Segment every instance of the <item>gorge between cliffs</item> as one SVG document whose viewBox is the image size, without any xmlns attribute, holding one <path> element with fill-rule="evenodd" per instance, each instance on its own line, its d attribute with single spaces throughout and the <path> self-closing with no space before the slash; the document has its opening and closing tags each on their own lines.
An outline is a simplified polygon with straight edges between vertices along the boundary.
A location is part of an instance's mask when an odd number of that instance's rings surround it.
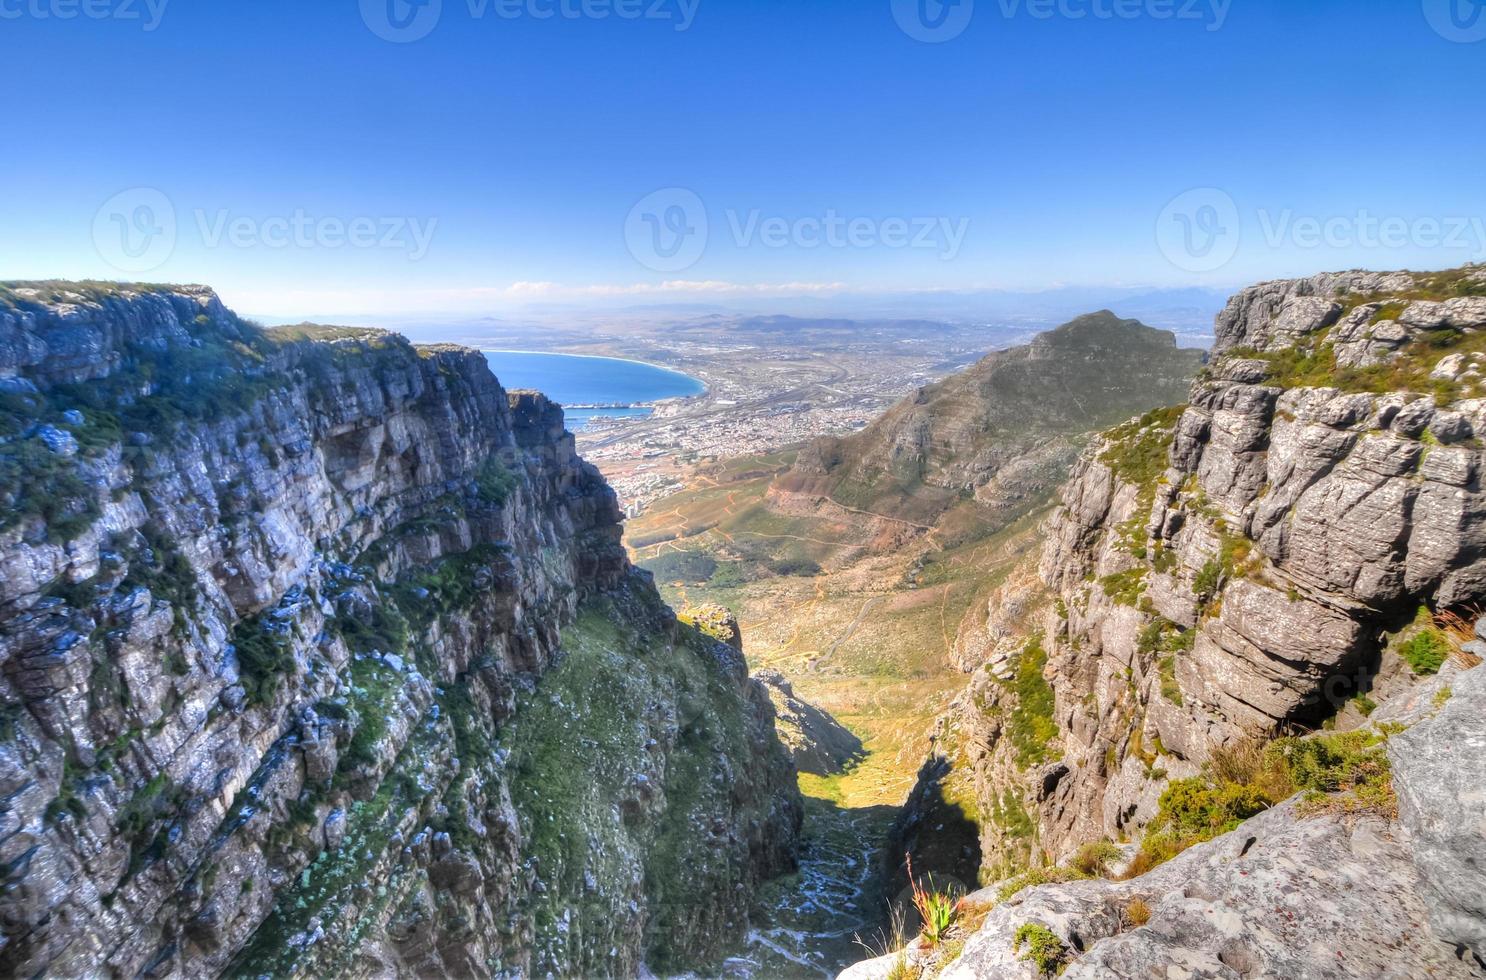
<svg viewBox="0 0 1486 980">
<path fill-rule="evenodd" d="M 1208 353 L 1112 311 L 1090 313 L 923 386 L 857 431 L 746 457 L 700 461 L 687 485 L 625 521 L 616 497 L 544 394 L 503 389 L 479 351 L 350 326 L 256 326 L 202 287 L 45 282 L 0 285 L 0 974 L 33 977 L 852 977 L 1483 977 L 1486 952 L 1486 494 L 1486 268 L 1430 273 L 1346 272 L 1254 285 L 1229 300 Z"/>
</svg>

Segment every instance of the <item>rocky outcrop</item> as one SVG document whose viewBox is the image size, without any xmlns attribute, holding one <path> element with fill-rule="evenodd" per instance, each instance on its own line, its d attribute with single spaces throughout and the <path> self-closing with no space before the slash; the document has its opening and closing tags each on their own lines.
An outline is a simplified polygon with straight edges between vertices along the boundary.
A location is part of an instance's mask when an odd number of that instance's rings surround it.
<svg viewBox="0 0 1486 980">
<path fill-rule="evenodd" d="M 1431 929 L 1441 941 L 1473 950 L 1483 973 L 1486 968 L 1486 900 L 1486 758 L 1486 669 L 1478 667 L 1451 678 L 1449 687 L 1440 689 L 1431 699 L 1438 712 L 1389 740 L 1389 752 L 1399 804 L 1400 823 L 1405 830 L 1413 862 L 1419 871 Z"/>
<path fill-rule="evenodd" d="M 1345 273 L 1256 286 L 1235 296 L 1218 320 L 1214 356 L 1183 409 L 1150 413 L 1106 433 L 1080 459 L 1049 522 L 1035 574 L 1046 595 L 1027 583 L 1030 565 L 1009 579 L 962 629 L 959 656 L 975 672 L 937 730 L 934 782 L 972 800 L 981 828 L 981 879 L 994 880 L 1021 868 L 1063 864 L 1090 842 L 1138 840 L 1162 813 L 1165 790 L 1208 773 L 1215 749 L 1236 750 L 1296 730 L 1356 728 L 1369 720 L 1418 725 L 1389 746 L 1400 771 L 1402 823 L 1385 823 L 1410 871 L 1402 880 L 1430 909 L 1435 939 L 1468 944 L 1479 915 L 1470 867 L 1434 864 L 1417 847 L 1481 848 L 1478 829 L 1442 825 L 1437 807 L 1468 811 L 1479 801 L 1443 776 L 1450 739 L 1420 720 L 1450 686 L 1437 675 L 1480 660 L 1460 620 L 1486 601 L 1486 499 L 1479 486 L 1486 403 L 1477 364 L 1486 327 L 1486 268 L 1470 267 L 1443 273 Z M 1299 970 L 1267 955 L 1246 960 L 1268 968 L 1229 966 L 1242 976 Z M 902 822 L 927 824 L 934 816 L 910 804 Z M 1229 888 L 1234 907 L 1246 909 L 1250 897 Z M 944 796 L 925 783 L 911 799 Z M 1441 770 L 1415 776 L 1416 764 Z"/>
<path fill-rule="evenodd" d="M 206 289 L 14 283 L 0 291 L 0 773 L 7 803 L 0 833 L 0 971 L 22 975 L 635 973 L 644 961 L 705 963 L 743 934 L 750 888 L 790 866 L 799 810 L 792 769 L 773 736 L 771 706 L 734 651 L 678 624 L 623 556 L 616 499 L 594 469 L 576 456 L 559 409 L 537 394 L 506 395 L 476 351 L 418 346 L 379 331 L 300 327 L 265 331 L 234 316 Z"/>
<path fill-rule="evenodd" d="M 1405 711 L 1417 723 L 1386 742 L 1401 813 L 1396 821 L 1384 813 L 1316 808 L 1296 798 L 1245 821 L 1237 830 L 1191 848 L 1150 872 L 1124 880 L 1088 880 L 1036 885 L 1015 892 L 1000 882 L 965 898 L 960 915 L 972 919 L 957 948 L 946 951 L 915 943 L 904 950 L 856 965 L 842 974 L 843 980 L 881 980 L 906 967 L 932 964 L 938 977 L 1039 979 L 1055 968 L 1064 977 L 1136 977 L 1165 976 L 1350 978 L 1477 977 L 1483 975 L 1481 855 L 1486 852 L 1482 783 L 1486 776 L 1486 753 L 1479 752 L 1486 697 L 1486 667 L 1453 673 L 1444 695 L 1432 697 L 1428 708 Z"/>
<path fill-rule="evenodd" d="M 866 754 L 862 741 L 827 712 L 799 698 L 788 680 L 776 670 L 759 670 L 753 675 L 765 688 L 774 706 L 779 737 L 788 750 L 799 771 L 824 776 L 840 773 L 865 758 Z"/>
</svg>

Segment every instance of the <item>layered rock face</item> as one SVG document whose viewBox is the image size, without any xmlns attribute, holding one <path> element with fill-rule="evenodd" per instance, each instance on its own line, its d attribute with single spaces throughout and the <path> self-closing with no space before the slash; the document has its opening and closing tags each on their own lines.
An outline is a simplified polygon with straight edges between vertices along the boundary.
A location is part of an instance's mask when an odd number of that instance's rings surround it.
<svg viewBox="0 0 1486 980">
<path fill-rule="evenodd" d="M 990 522 L 1005 526 L 1063 481 L 1085 435 L 1152 407 L 1180 402 L 1203 357 L 1200 351 L 1178 349 L 1173 335 L 1105 312 L 1087 315 L 1037 337 L 1028 345 L 993 353 L 962 372 L 927 387 L 897 405 L 859 434 L 821 439 L 803 450 L 795 467 L 777 482 L 778 491 L 858 509 L 930 527 L 956 507 L 969 506 L 983 511 Z"/>
<path fill-rule="evenodd" d="M 945 764 L 918 787 L 899 831 L 909 841 L 939 820 L 948 799 L 971 799 L 981 824 L 982 878 L 990 880 L 1031 865 L 1064 863 L 1085 843 L 1136 839 L 1165 811 L 1162 794 L 1175 783 L 1205 774 L 1215 753 L 1322 726 L 1349 729 L 1389 718 L 1388 706 L 1416 702 L 1426 675 L 1455 669 L 1435 614 L 1472 613 L 1486 598 L 1486 497 L 1479 486 L 1486 412 L 1478 365 L 1486 341 L 1486 269 L 1471 267 L 1447 273 L 1344 273 L 1256 286 L 1235 296 L 1217 322 L 1215 358 L 1182 410 L 1149 414 L 1109 432 L 1079 460 L 1051 522 L 1037 567 L 1012 576 L 962 634 L 961 656 L 975 673 L 937 732 Z M 1278 866 L 1269 885 L 1317 894 L 1304 926 L 1316 932 L 1389 904 L 1376 895 L 1350 910 L 1321 899 L 1326 888 L 1372 870 L 1394 883 L 1409 904 L 1360 920 L 1375 923 L 1428 906 L 1436 940 L 1479 949 L 1480 904 L 1464 897 L 1470 866 L 1486 848 L 1479 823 L 1450 827 L 1437 808 L 1470 813 L 1481 800 L 1431 755 L 1467 762 L 1421 724 L 1389 742 L 1403 818 L 1321 828 L 1278 813 L 1251 822 L 1261 841 L 1276 834 L 1289 861 L 1339 867 L 1338 877 L 1307 883 L 1290 862 Z M 1099 927 L 1062 902 L 1077 897 L 1107 911 L 1113 901 L 1197 880 L 1204 896 L 1248 918 L 1268 914 L 1254 879 L 1208 880 L 1203 868 L 1227 861 L 1215 841 L 1126 886 L 1069 885 L 1045 911 L 1086 941 L 1130 928 Z M 1212 975 L 1408 975 L 1437 966 L 1434 954 L 1401 951 L 1394 969 L 1345 968 L 1245 946 L 1215 964 L 1198 958 L 1199 929 L 1152 953 L 1150 931 L 1140 929 L 1145 957 Z M 1079 958 L 1089 975 L 1139 975 L 1152 962 L 1114 957 L 1117 944 L 1096 946 L 1107 959 Z M 1015 954 L 999 947 L 972 975 L 1018 976 Z M 1451 702 L 1458 728 L 1472 709 Z M 1252 946 L 1256 929 L 1238 929 Z"/>
<path fill-rule="evenodd" d="M 1474 330 L 1486 328 L 1486 304 L 1477 296 L 1442 301 L 1407 298 L 1457 288 L 1486 290 L 1486 271 L 1472 269 L 1444 283 L 1404 274 L 1346 274 L 1256 287 L 1236 296 L 1218 319 L 1216 361 L 1175 422 L 1155 417 L 1117 432 L 1081 463 L 1048 530 L 1040 578 L 1062 598 L 1068 619 L 1044 618 L 1068 775 L 1044 774 L 1046 838 L 1056 854 L 1099 832 L 1111 837 L 1146 823 L 1156 802 L 1148 769 L 1179 777 L 1206 760 L 1212 747 L 1273 733 L 1288 724 L 1318 725 L 1360 694 L 1376 700 L 1410 675 L 1395 655 L 1384 656 L 1384 635 L 1411 622 L 1420 608 L 1461 609 L 1486 597 L 1486 498 L 1478 485 L 1482 456 L 1475 433 L 1486 433 L 1486 407 L 1471 382 L 1437 378 L 1446 345 L 1474 346 Z M 1375 373 L 1350 372 L 1344 362 L 1358 320 L 1374 335 L 1391 335 L 1395 322 L 1427 323 L 1429 334 L 1362 364 Z M 1165 473 L 1145 464 L 1170 441 Z"/>
<path fill-rule="evenodd" d="M 558 408 L 538 395 L 505 393 L 477 351 L 419 346 L 383 332 L 304 327 L 265 331 L 235 317 L 207 289 L 60 285 L 10 286 L 0 292 L 0 651 L 0 778 L 7 802 L 0 837 L 0 972 L 22 975 L 634 974 L 643 963 L 706 963 L 742 934 L 751 886 L 790 867 L 799 811 L 792 768 L 774 736 L 771 706 L 733 651 L 678 624 L 623 556 L 617 502 L 596 471 L 577 457 Z"/>
<path fill-rule="evenodd" d="M 1037 980 L 1056 968 L 1061 976 L 1095 978 L 1151 976 L 1372 978 L 1481 977 L 1486 885 L 1479 862 L 1486 845 L 1486 752 L 1486 668 L 1450 669 L 1425 692 L 1400 692 L 1375 714 L 1403 732 L 1389 738 L 1386 748 L 1400 812 L 1310 812 L 1304 800 L 1292 800 L 1257 815 L 1232 832 L 1193 847 L 1152 871 L 1126 880 L 1090 880 L 1038 885 L 1004 897 L 1004 885 L 967 896 L 962 907 L 988 910 L 950 956 L 919 946 L 852 966 L 841 980 L 880 980 L 932 964 L 936 975 L 959 980 Z M 1039 963 L 1031 944 L 1038 938 L 1046 959 Z"/>
</svg>

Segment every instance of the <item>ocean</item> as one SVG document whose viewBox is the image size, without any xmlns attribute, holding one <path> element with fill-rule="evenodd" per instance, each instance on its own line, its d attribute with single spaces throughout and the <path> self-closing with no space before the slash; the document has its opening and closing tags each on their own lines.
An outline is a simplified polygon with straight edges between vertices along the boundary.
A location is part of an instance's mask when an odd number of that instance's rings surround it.
<svg viewBox="0 0 1486 980">
<path fill-rule="evenodd" d="M 607 406 L 602 408 L 566 409 L 568 430 L 580 432 L 594 417 L 647 417 L 652 410 L 639 404 L 666 398 L 694 396 L 707 390 L 701 381 L 674 370 L 638 361 L 607 357 L 519 351 L 484 351 L 485 355 L 501 384 L 508 389 L 536 389 L 562 405 Z"/>
</svg>

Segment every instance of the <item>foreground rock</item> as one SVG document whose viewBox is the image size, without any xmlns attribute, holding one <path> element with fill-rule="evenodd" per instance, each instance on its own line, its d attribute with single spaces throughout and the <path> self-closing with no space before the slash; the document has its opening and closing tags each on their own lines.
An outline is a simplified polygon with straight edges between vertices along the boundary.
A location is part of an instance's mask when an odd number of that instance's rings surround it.
<svg viewBox="0 0 1486 980">
<path fill-rule="evenodd" d="M 31 976 L 635 974 L 647 960 L 663 969 L 712 962 L 745 932 L 748 895 L 761 879 L 790 868 L 800 809 L 791 766 L 774 736 L 771 705 L 734 650 L 679 625 L 623 557 L 615 496 L 575 453 L 560 410 L 538 395 L 506 395 L 477 351 L 418 347 L 385 332 L 306 327 L 265 331 L 237 318 L 208 289 L 20 284 L 0 289 L 0 776 L 7 802 L 0 838 L 0 973 Z"/>
<path fill-rule="evenodd" d="M 1486 818 L 1480 787 L 1486 784 L 1486 753 L 1480 752 L 1481 718 L 1486 716 L 1486 667 L 1458 674 L 1452 694 L 1438 713 L 1388 742 L 1402 813 L 1398 821 L 1376 813 L 1311 813 L 1296 800 L 1247 820 L 1236 831 L 1191 848 L 1155 870 L 1127 881 L 1092 880 L 1030 887 L 997 905 L 997 886 L 969 896 L 967 905 L 994 906 L 939 975 L 948 978 L 1036 978 L 1046 975 L 1031 958 L 1029 940 L 1017 938 L 1030 926 L 1056 938 L 1052 953 L 1067 977 L 1126 978 L 1166 976 L 1360 978 L 1479 977 L 1486 973 L 1482 960 L 1481 856 L 1486 853 Z M 842 974 L 843 980 L 875 980 L 930 953 L 914 949 L 856 965 Z M 1426 816 L 1417 809 L 1424 800 L 1431 804 Z"/>
</svg>

